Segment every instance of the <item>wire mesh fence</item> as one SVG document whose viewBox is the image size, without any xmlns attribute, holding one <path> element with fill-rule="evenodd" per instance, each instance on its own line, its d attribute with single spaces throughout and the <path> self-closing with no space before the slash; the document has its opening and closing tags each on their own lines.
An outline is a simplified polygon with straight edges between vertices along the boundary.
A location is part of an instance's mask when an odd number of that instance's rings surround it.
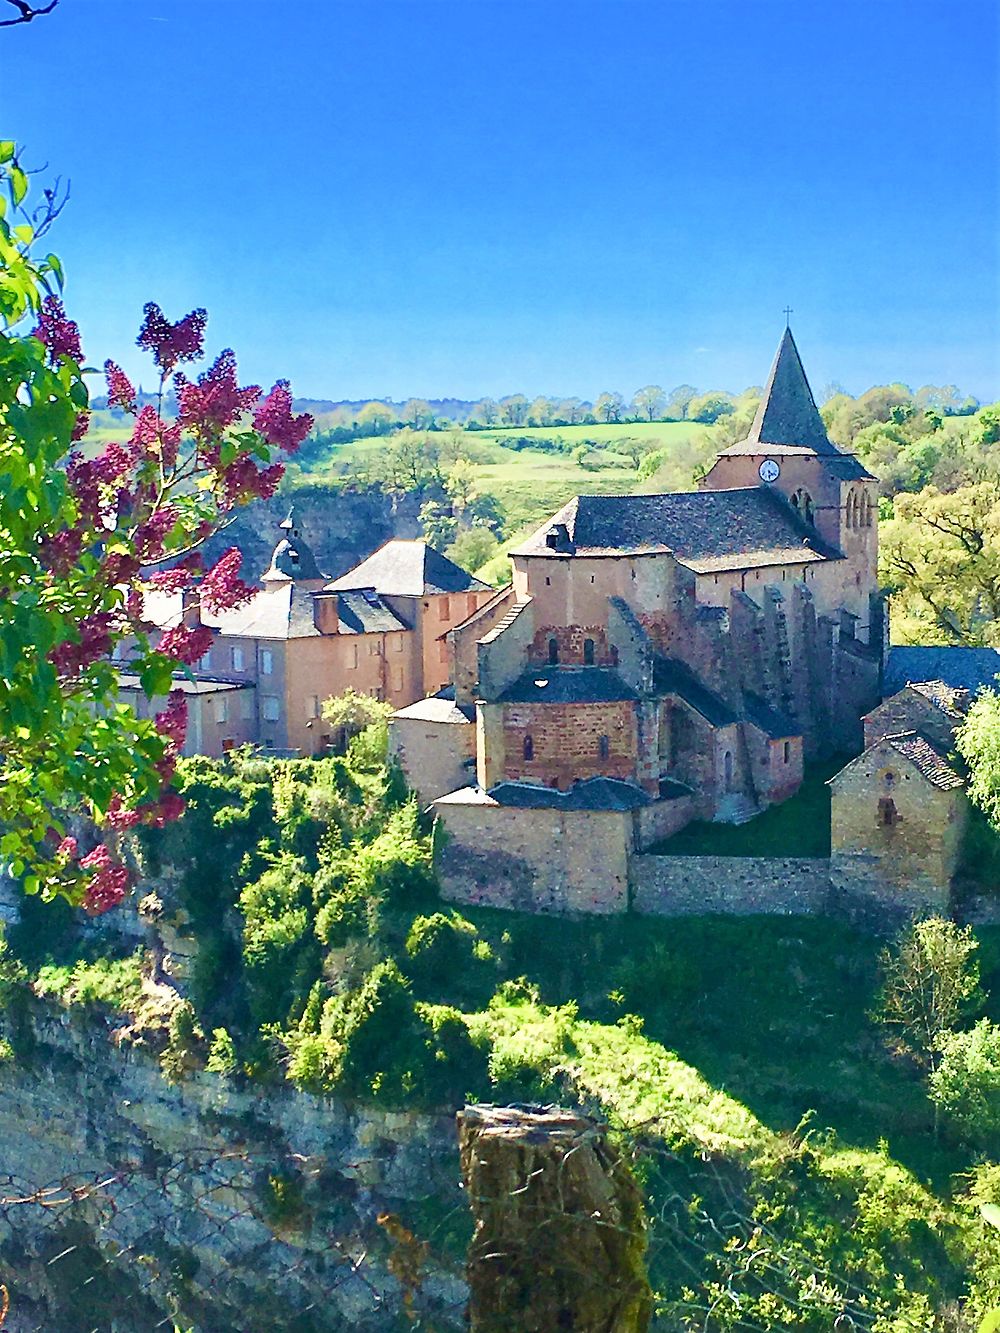
<svg viewBox="0 0 1000 1333">
<path fill-rule="evenodd" d="M 460 1260 L 450 1256 L 448 1238 L 465 1223 L 465 1202 L 455 1203 L 456 1179 L 428 1177 L 426 1197 L 408 1201 L 409 1218 L 374 1207 L 365 1218 L 366 1191 L 353 1200 L 324 1165 L 302 1158 L 208 1151 L 188 1152 L 154 1162 L 125 1164 L 113 1171 L 78 1173 L 40 1184 L 19 1172 L 0 1176 L 0 1280 L 5 1288 L 2 1333 L 141 1333 L 193 1329 L 206 1333 L 267 1328 L 309 1333 L 346 1328 L 444 1330 L 461 1327 L 466 1299 Z M 411 1219 L 420 1218 L 419 1235 Z"/>
</svg>

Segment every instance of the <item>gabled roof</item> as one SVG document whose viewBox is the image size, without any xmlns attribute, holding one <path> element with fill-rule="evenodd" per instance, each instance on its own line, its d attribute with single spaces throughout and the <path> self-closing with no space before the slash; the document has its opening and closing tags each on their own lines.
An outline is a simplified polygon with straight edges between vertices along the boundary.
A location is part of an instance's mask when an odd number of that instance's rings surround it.
<svg viewBox="0 0 1000 1333">
<path fill-rule="evenodd" d="M 909 762 L 934 786 L 941 790 L 954 790 L 965 786 L 964 780 L 939 751 L 914 730 L 882 738 L 866 749 L 861 755 L 854 759 L 829 780 L 829 785 L 836 785 L 845 775 L 871 758 L 874 752 L 885 746 Z"/>
<path fill-rule="evenodd" d="M 756 414 L 747 438 L 722 452 L 721 457 L 748 454 L 816 454 L 831 458 L 830 468 L 844 481 L 871 477 L 854 455 L 842 453 L 829 439 L 810 387 L 790 328 L 786 327 Z"/>
<path fill-rule="evenodd" d="M 964 780 L 933 746 L 923 737 L 913 732 L 885 738 L 887 743 L 898 753 L 910 760 L 933 785 L 943 790 L 955 789 L 964 786 Z"/>
<path fill-rule="evenodd" d="M 894 694 L 911 682 L 939 681 L 954 689 L 966 689 L 974 696 L 985 688 L 997 686 L 996 678 L 1000 671 L 1000 650 L 990 648 L 915 646 L 894 646 L 889 649 L 886 660 L 884 686 L 886 698 Z"/>
<path fill-rule="evenodd" d="M 355 589 L 373 586 L 380 594 L 412 597 L 468 591 L 491 591 L 489 586 L 474 577 L 422 540 L 391 539 L 353 569 L 325 585 L 330 590 Z"/>
<path fill-rule="evenodd" d="M 584 495 L 571 501 L 515 551 L 514 555 L 571 555 L 672 552 L 679 561 L 697 572 L 821 561 L 839 557 L 839 553 L 826 546 L 783 497 L 764 486 L 745 488 L 648 495 Z M 554 547 L 548 538 L 555 529 L 559 545 Z"/>
</svg>

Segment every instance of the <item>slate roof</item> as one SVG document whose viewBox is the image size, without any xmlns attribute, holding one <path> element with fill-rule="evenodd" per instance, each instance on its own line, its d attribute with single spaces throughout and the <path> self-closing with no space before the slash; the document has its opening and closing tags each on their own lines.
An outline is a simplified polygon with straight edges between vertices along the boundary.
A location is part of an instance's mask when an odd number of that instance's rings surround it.
<svg viewBox="0 0 1000 1333">
<path fill-rule="evenodd" d="M 926 681 L 922 682 L 911 682 L 909 688 L 919 694 L 955 721 L 960 721 L 968 711 L 971 701 L 970 693 L 967 689 L 951 687 L 941 681 Z"/>
<path fill-rule="evenodd" d="M 283 640 L 320 636 L 314 621 L 312 590 L 316 590 L 316 580 L 305 586 L 288 579 L 268 581 L 244 606 L 215 615 L 203 613 L 203 622 L 225 636 Z M 374 593 L 371 602 L 360 589 L 338 594 L 339 633 L 376 633 L 409 629 Z M 166 594 L 147 592 L 144 601 L 144 616 L 152 624 L 164 629 L 179 623 L 181 612 L 181 594 Z"/>
<path fill-rule="evenodd" d="M 409 629 L 382 600 L 374 589 L 358 589 L 339 592 L 337 596 L 340 633 L 356 633 L 360 634 L 392 632 Z"/>
<path fill-rule="evenodd" d="M 432 723 L 467 724 L 474 720 L 474 710 L 462 710 L 454 701 L 435 696 L 419 700 L 412 704 L 395 712 L 392 717 L 396 718 L 418 720 Z"/>
<path fill-rule="evenodd" d="M 712 725 L 717 727 L 729 725 L 737 721 L 737 715 L 729 705 L 711 690 L 701 683 L 688 666 L 679 660 L 657 655 L 653 663 L 653 683 L 657 692 L 675 694 L 707 720 Z"/>
<path fill-rule="evenodd" d="M 786 714 L 774 708 L 762 698 L 747 690 L 744 694 L 744 703 L 747 720 L 759 730 L 772 739 L 785 739 L 802 735 L 802 727 Z"/>
<path fill-rule="evenodd" d="M 909 762 L 934 786 L 941 790 L 954 790 L 965 786 L 964 780 L 939 751 L 914 730 L 881 739 L 848 764 L 829 780 L 829 785 L 835 786 L 844 776 L 858 765 L 863 764 L 870 755 L 881 746 L 888 746 Z"/>
<path fill-rule="evenodd" d="M 914 731 L 884 738 L 886 742 L 899 753 L 911 761 L 932 784 L 942 790 L 949 790 L 964 786 L 964 780 L 929 742 Z"/>
<path fill-rule="evenodd" d="M 543 666 L 527 671 L 505 689 L 499 697 L 500 703 L 601 703 L 636 700 L 638 696 L 635 690 L 624 681 L 614 668 Z"/>
<path fill-rule="evenodd" d="M 829 439 L 810 387 L 790 328 L 786 327 L 756 414 L 747 438 L 723 451 L 720 456 L 759 454 L 776 456 L 818 454 L 830 459 L 829 469 L 845 481 L 871 476 L 853 455 L 843 453 Z"/>
<path fill-rule="evenodd" d="M 588 495 L 575 497 L 512 554 L 591 554 L 672 552 L 680 562 L 698 572 L 779 564 L 806 563 L 841 557 L 840 553 L 826 546 L 783 497 L 764 486 L 654 495 Z M 569 541 L 556 550 L 545 541 L 549 531 L 562 525 L 567 531 Z"/>
<path fill-rule="evenodd" d="M 984 688 L 996 686 L 995 678 L 1000 672 L 1000 650 L 989 648 L 900 646 L 889 648 L 885 664 L 884 687 L 885 697 L 890 697 L 911 682 L 939 681 L 952 688 L 967 690 L 974 696 Z"/>
<path fill-rule="evenodd" d="M 492 591 L 489 586 L 474 577 L 422 540 L 391 539 L 356 567 L 326 585 L 331 591 L 373 587 L 381 594 L 412 597 L 468 591 Z"/>
<path fill-rule="evenodd" d="M 489 796 L 500 805 L 522 808 L 576 810 L 606 810 L 621 811 L 634 809 L 650 803 L 650 797 L 635 784 L 601 776 L 575 783 L 567 792 L 520 782 L 504 782 L 490 789 Z"/>
<path fill-rule="evenodd" d="M 181 674 L 174 674 L 170 691 L 178 691 L 187 696 L 195 695 L 202 696 L 255 688 L 253 682 L 245 681 L 232 681 L 215 678 L 197 676 L 193 679 Z M 126 670 L 117 672 L 119 689 L 127 691 L 141 689 L 140 676 Z"/>
</svg>

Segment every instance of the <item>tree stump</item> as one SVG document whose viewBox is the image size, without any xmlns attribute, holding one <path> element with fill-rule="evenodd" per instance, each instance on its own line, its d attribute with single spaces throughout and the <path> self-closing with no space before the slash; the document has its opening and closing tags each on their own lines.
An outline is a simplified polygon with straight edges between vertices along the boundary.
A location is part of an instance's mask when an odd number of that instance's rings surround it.
<svg viewBox="0 0 1000 1333">
<path fill-rule="evenodd" d="M 628 1166 L 608 1138 L 606 1125 L 555 1107 L 496 1107 L 476 1104 L 458 1113 L 461 1168 L 475 1223 L 467 1264 L 470 1293 L 470 1327 L 473 1333 L 644 1333 L 651 1319 L 652 1297 L 644 1262 L 646 1244 L 645 1219 L 640 1192 Z"/>
</svg>

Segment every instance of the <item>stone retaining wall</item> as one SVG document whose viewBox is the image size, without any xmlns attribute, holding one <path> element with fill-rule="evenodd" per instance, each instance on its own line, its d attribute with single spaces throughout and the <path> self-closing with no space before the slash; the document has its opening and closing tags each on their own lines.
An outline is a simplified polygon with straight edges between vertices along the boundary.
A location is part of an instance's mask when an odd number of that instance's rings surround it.
<svg viewBox="0 0 1000 1333">
<path fill-rule="evenodd" d="M 720 913 L 743 915 L 763 913 L 782 915 L 808 915 L 822 913 L 827 907 L 830 894 L 830 861 L 825 858 L 774 858 L 635 855 L 630 862 L 631 901 L 633 910 L 641 914 L 675 916 Z"/>
</svg>

